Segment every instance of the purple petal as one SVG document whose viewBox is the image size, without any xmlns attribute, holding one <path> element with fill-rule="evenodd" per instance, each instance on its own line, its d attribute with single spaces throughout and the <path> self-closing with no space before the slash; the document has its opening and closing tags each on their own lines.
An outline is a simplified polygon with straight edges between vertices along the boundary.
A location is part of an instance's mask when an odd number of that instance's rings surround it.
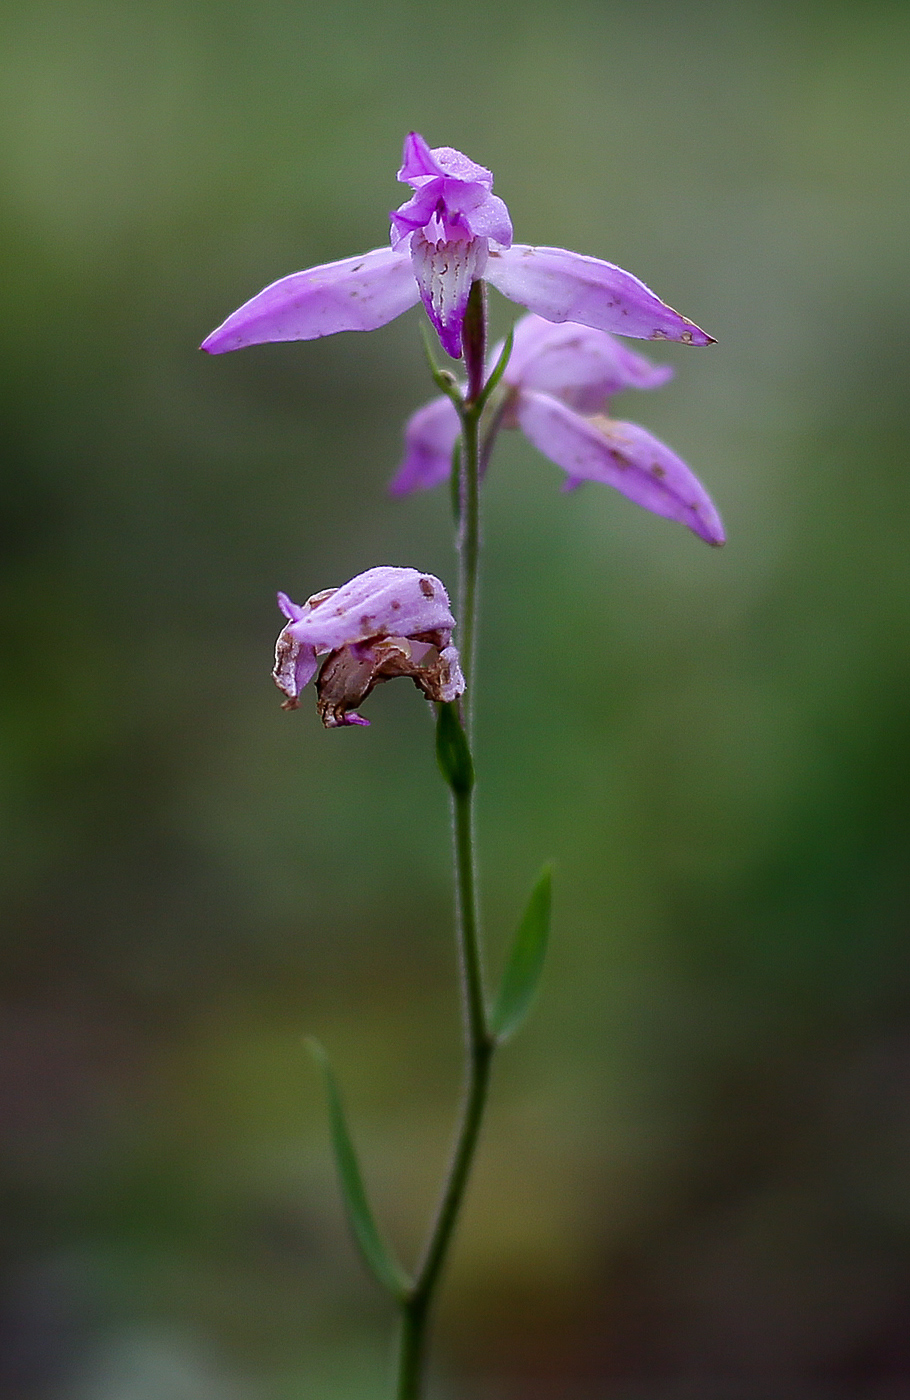
<svg viewBox="0 0 910 1400">
<path fill-rule="evenodd" d="M 527 391 L 520 393 L 516 411 L 521 428 L 538 449 L 566 471 L 573 485 L 584 478 L 610 485 L 647 510 L 684 524 L 709 543 L 716 545 L 724 543 L 723 527 L 712 501 L 687 465 L 660 441 L 638 425 L 601 418 L 584 418 L 548 395 Z"/>
<path fill-rule="evenodd" d="M 404 239 L 417 230 L 425 228 L 435 213 L 440 198 L 443 181 L 435 179 L 417 190 L 413 196 L 396 210 L 390 213 L 392 246 L 397 249 Z"/>
<path fill-rule="evenodd" d="M 429 489 L 448 478 L 451 470 L 453 449 L 460 433 L 460 423 L 457 412 L 450 399 L 440 396 L 416 411 L 405 425 L 405 455 L 390 486 L 391 494 L 402 495 L 418 489 Z"/>
<path fill-rule="evenodd" d="M 507 383 L 552 394 L 585 415 L 602 410 L 608 397 L 628 388 L 654 388 L 666 382 L 674 373 L 672 366 L 658 366 L 627 348 L 623 342 L 608 333 L 571 322 L 555 324 L 535 315 L 527 315 L 515 325 L 513 351 L 505 375 Z"/>
<path fill-rule="evenodd" d="M 431 150 L 431 155 L 440 173 L 448 179 L 462 181 L 473 184 L 480 184 L 489 190 L 493 186 L 493 175 L 491 171 L 466 157 L 462 152 L 450 147 L 442 146 Z"/>
<path fill-rule="evenodd" d="M 277 341 L 308 340 L 346 330 L 373 330 L 391 321 L 417 302 L 419 295 L 407 250 L 379 249 L 361 255 L 295 273 L 272 284 L 237 310 L 203 342 L 202 349 L 217 355 L 253 344 Z"/>
<path fill-rule="evenodd" d="M 468 229 L 473 237 L 492 239 L 507 249 L 511 245 L 513 233 L 511 221 L 505 202 L 478 183 L 465 183 L 446 181 L 444 191 L 446 209 L 450 220 L 454 215 L 462 225 Z"/>
<path fill-rule="evenodd" d="M 449 147 L 429 148 L 424 138 L 418 133 L 412 132 L 405 139 L 403 150 L 402 165 L 397 177 L 400 182 L 415 186 L 431 178 L 442 176 L 448 179 L 454 179 L 483 185 L 488 189 L 492 188 L 493 176 L 489 170 L 475 163 L 458 151 Z"/>
<path fill-rule="evenodd" d="M 303 615 L 304 609 L 295 603 L 284 593 L 279 591 L 277 595 L 277 600 L 279 609 L 286 618 L 291 621 L 297 621 Z"/>
<path fill-rule="evenodd" d="M 390 215 L 392 226 L 391 245 L 397 248 L 409 233 L 422 229 L 429 243 L 452 242 L 474 238 L 490 238 L 507 247 L 512 243 L 512 227 L 507 208 L 502 200 L 491 193 L 493 178 L 491 172 L 477 165 L 452 148 L 440 148 L 430 151 L 422 137 L 413 132 L 405 141 L 404 162 L 398 178 L 414 186 L 415 194 Z"/>
<path fill-rule="evenodd" d="M 664 303 L 635 276 L 605 261 L 557 248 L 514 245 L 509 249 L 491 250 L 484 277 L 503 294 L 551 322 L 574 321 L 601 330 L 637 338 L 680 341 L 687 344 L 706 345 L 714 339 Z"/>
<path fill-rule="evenodd" d="M 381 636 L 410 636 L 425 632 L 448 631 L 455 625 L 444 586 L 437 578 L 410 568 L 382 566 L 366 571 L 332 592 L 284 630 L 296 639 L 313 647 L 318 654 Z"/>
<path fill-rule="evenodd" d="M 411 132 L 405 138 L 402 156 L 402 165 L 397 174 L 397 181 L 414 185 L 416 181 L 420 181 L 441 175 L 426 141 L 418 132 Z"/>
<path fill-rule="evenodd" d="M 453 358 L 460 358 L 462 351 L 462 328 L 471 284 L 482 275 L 487 257 L 487 242 L 483 239 L 435 244 L 427 242 L 422 233 L 418 232 L 411 237 L 411 260 L 421 299 L 438 334 L 444 350 Z"/>
</svg>

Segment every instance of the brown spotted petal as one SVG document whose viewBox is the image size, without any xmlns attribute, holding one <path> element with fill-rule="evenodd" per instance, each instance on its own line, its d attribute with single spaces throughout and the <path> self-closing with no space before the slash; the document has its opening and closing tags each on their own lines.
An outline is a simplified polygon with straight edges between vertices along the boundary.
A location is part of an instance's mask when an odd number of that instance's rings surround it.
<svg viewBox="0 0 910 1400">
<path fill-rule="evenodd" d="M 654 513 L 681 522 L 710 544 L 721 545 L 725 539 L 722 523 L 710 497 L 687 464 L 658 439 L 638 425 L 597 416 L 586 418 L 548 394 L 525 390 L 517 401 L 517 414 L 521 428 L 538 449 L 566 471 L 572 484 L 588 479 L 610 485 L 642 507 Z"/>
<path fill-rule="evenodd" d="M 278 639 L 274 680 L 286 696 L 285 708 L 297 708 L 300 692 L 316 672 L 320 656 L 328 656 L 318 682 L 318 709 L 327 727 L 368 722 L 353 713 L 377 683 L 399 676 L 409 676 L 430 700 L 450 701 L 465 690 L 457 650 L 450 642 L 455 623 L 444 586 L 435 576 L 412 569 L 384 566 L 365 571 L 341 587 L 315 594 L 301 607 L 279 593 L 279 606 L 289 620 Z"/>
</svg>

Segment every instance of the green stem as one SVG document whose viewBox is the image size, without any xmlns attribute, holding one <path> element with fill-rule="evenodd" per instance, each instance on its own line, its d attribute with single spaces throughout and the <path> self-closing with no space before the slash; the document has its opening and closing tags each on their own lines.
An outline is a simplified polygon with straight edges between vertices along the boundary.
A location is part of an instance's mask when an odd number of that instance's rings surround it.
<svg viewBox="0 0 910 1400">
<path fill-rule="evenodd" d="M 463 335 L 468 384 L 466 397 L 461 409 L 462 449 L 460 456 L 460 501 L 458 545 L 460 567 L 459 586 L 459 646 L 470 697 L 476 646 L 477 589 L 479 572 L 480 538 L 479 490 L 480 486 L 480 426 L 486 346 L 486 309 L 482 282 L 475 282 L 472 287 L 466 312 Z"/>
<path fill-rule="evenodd" d="M 459 643 L 462 665 L 470 698 L 476 647 L 477 586 L 480 546 L 479 521 L 479 417 L 466 405 L 463 422 L 461 465 L 462 482 L 459 539 L 460 571 L 459 586 Z M 466 707 L 466 713 L 470 714 L 470 700 Z"/>
<path fill-rule="evenodd" d="M 420 1307 L 409 1300 L 402 1305 L 402 1316 L 398 1363 L 398 1379 L 397 1400 L 419 1400 L 422 1384 L 424 1355 L 426 1342 L 426 1306 Z"/>
<path fill-rule="evenodd" d="M 489 1086 L 491 1059 L 496 1044 L 487 1027 L 476 911 L 471 792 L 453 794 L 455 825 L 455 854 L 458 890 L 458 925 L 468 1051 L 468 1078 L 456 1142 L 434 1222 L 414 1284 L 402 1302 L 402 1325 L 400 1351 L 398 1400 L 417 1400 L 421 1393 L 423 1364 L 429 1315 L 461 1207 L 477 1143 Z"/>
<path fill-rule="evenodd" d="M 466 1086 L 455 1144 L 436 1214 L 414 1284 L 402 1300 L 397 1400 L 420 1400 L 429 1317 L 465 1193 L 487 1098 L 495 1041 L 487 1025 L 477 901 L 473 819 L 473 782 L 463 787 L 452 786 L 457 940 L 462 983 L 467 1063 Z M 462 441 L 458 546 L 460 559 L 459 644 L 465 677 L 471 682 L 475 649 L 477 594 L 480 545 L 479 508 L 480 443 L 479 428 L 484 371 L 486 318 L 482 283 L 473 284 L 463 331 L 468 391 L 462 410 Z M 468 707 L 465 709 L 465 729 L 468 734 Z"/>
</svg>

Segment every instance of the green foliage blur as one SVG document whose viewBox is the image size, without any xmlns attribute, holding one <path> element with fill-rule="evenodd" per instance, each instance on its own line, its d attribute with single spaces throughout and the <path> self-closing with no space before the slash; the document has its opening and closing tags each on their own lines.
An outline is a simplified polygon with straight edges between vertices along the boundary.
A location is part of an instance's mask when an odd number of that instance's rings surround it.
<svg viewBox="0 0 910 1400">
<path fill-rule="evenodd" d="M 482 1150 L 437 1322 L 434 1382 L 437 1400 L 893 1400 L 910 1392 L 910 955 L 907 936 L 910 578 L 908 171 L 910 10 L 900 3 L 521 0 L 444 6 L 276 0 L 33 0 L 0 13 L 0 400 L 3 422 L 3 1002 L 0 1067 L 4 1202 L 0 1388 L 14 1400 L 364 1400 L 388 1395 L 390 1307 L 362 1272 L 341 1217 L 319 1082 L 302 1043 L 317 1034 L 339 1073 L 378 1217 L 407 1261 L 417 1251 L 448 1152 L 461 1078 L 447 806 L 426 705 L 409 685 L 386 685 L 367 702 L 373 728 L 324 733 L 312 708 L 284 714 L 269 677 L 280 587 L 298 600 L 378 563 L 416 565 L 456 585 L 447 492 L 390 500 L 404 417 L 430 396 L 417 309 L 379 332 L 207 358 L 195 346 L 232 309 L 279 275 L 384 244 L 403 136 L 412 127 L 492 168 L 520 240 L 575 248 L 625 265 L 719 339 L 710 350 L 650 347 L 678 371 L 669 386 L 616 404 L 684 455 L 714 494 L 730 534 L 721 553 L 597 486 L 561 494 L 562 474 L 515 434 L 504 434 L 487 484 L 476 742 L 483 904 L 494 973 L 542 862 L 555 861 L 552 947 L 535 1015 L 501 1056 Z M 492 294 L 493 331 L 504 334 L 518 310 Z"/>
</svg>

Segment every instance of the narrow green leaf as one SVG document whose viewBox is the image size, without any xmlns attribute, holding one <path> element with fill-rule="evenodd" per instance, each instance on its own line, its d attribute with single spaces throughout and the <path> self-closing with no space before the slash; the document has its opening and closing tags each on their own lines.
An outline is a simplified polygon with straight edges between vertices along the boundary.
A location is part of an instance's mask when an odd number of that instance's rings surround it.
<svg viewBox="0 0 910 1400">
<path fill-rule="evenodd" d="M 474 767 L 469 745 L 458 712 L 456 702 L 439 703 L 437 717 L 436 742 L 437 761 L 443 776 L 455 794 L 466 795 L 474 786 Z"/>
<path fill-rule="evenodd" d="M 546 866 L 537 880 L 514 938 L 491 1018 L 491 1030 L 500 1043 L 510 1038 L 522 1023 L 534 999 L 544 964 L 550 924 L 552 872 L 550 866 Z"/>
<path fill-rule="evenodd" d="M 345 1206 L 351 1229 L 367 1267 L 381 1284 L 399 1299 L 411 1288 L 411 1281 L 399 1265 L 380 1235 L 368 1201 L 356 1153 L 348 1130 L 342 1101 L 337 1081 L 324 1048 L 317 1040 L 310 1038 L 305 1042 L 323 1072 L 335 1160 Z"/>
<path fill-rule="evenodd" d="M 501 380 L 509 361 L 512 352 L 514 336 L 514 331 L 510 330 L 505 340 L 503 348 L 497 361 L 477 400 L 477 407 L 478 411 L 484 407 L 492 393 L 496 388 Z"/>
</svg>

